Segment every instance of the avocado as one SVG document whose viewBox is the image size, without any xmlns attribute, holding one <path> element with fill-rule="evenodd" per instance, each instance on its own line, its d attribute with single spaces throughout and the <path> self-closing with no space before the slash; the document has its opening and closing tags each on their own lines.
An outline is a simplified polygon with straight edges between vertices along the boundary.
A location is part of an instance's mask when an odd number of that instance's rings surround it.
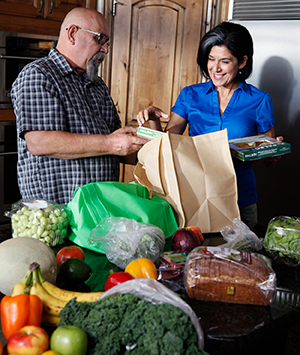
<svg viewBox="0 0 300 355">
<path fill-rule="evenodd" d="M 92 272 L 91 268 L 86 262 L 81 259 L 77 258 L 69 258 L 71 259 L 67 259 L 61 264 L 60 268 L 60 272 L 63 277 L 68 280 L 74 282 L 78 282 L 78 283 L 86 281 L 90 276 Z"/>
</svg>

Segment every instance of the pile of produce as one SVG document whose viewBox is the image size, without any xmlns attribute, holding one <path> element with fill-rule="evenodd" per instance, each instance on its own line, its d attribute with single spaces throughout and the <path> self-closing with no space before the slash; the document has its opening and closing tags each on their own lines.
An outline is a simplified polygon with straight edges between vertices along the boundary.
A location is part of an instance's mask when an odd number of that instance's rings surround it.
<svg viewBox="0 0 300 355">
<path fill-rule="evenodd" d="M 37 263 L 32 263 L 23 279 L 13 287 L 12 295 L 5 296 L 1 301 L 1 323 L 4 334 L 7 340 L 7 349 L 9 354 L 22 354 L 25 346 L 31 355 L 46 354 L 49 348 L 61 355 L 126 354 L 139 354 L 143 352 L 150 355 L 173 354 L 182 354 L 193 355 L 206 353 L 198 348 L 198 333 L 189 315 L 179 308 L 168 303 L 154 304 L 135 295 L 125 294 L 109 295 L 100 300 L 98 299 L 104 292 L 75 292 L 64 290 L 44 280 Z M 56 327 L 50 338 L 42 327 L 47 324 Z M 129 280 L 135 279 L 128 273 L 122 272 L 129 276 Z M 122 273 L 115 273 L 115 277 Z"/>
<path fill-rule="evenodd" d="M 281 257 L 287 257 L 292 259 L 299 263 L 300 263 L 300 220 L 296 218 L 280 216 L 274 218 L 269 222 L 266 234 L 264 241 L 264 246 L 267 251 L 275 254 Z"/>
<path fill-rule="evenodd" d="M 6 348 L 8 354 L 21 355 L 26 351 L 32 355 L 96 355 L 147 354 L 152 355 L 176 354 L 181 355 L 206 354 L 203 350 L 203 334 L 196 315 L 188 305 L 177 295 L 169 295 L 170 290 L 157 281 L 158 277 L 157 267 L 151 259 L 144 257 L 137 258 L 127 263 L 123 271 L 114 272 L 109 276 L 104 288 L 105 292 L 78 291 L 77 286 L 85 283 L 91 277 L 92 269 L 86 262 L 83 250 L 77 246 L 62 247 L 55 255 L 52 249 L 43 241 L 29 237 L 20 237 L 1 243 L 0 254 L 5 262 L 4 267 L 9 267 L 18 281 L 2 278 L 6 296 L 2 298 L 0 307 L 2 331 L 7 341 Z M 196 239 L 196 245 L 203 243 L 201 231 L 189 229 L 175 241 L 186 250 L 194 247 L 195 242 L 191 243 L 190 234 Z M 50 326 L 52 330 L 50 337 L 46 330 Z M 144 286 L 148 290 L 144 293 L 140 293 Z M 26 256 L 36 257 L 39 262 Z M 110 292 L 116 285 L 117 291 Z M 62 279 L 63 286 L 59 286 Z M 125 289 L 118 288 L 125 285 Z M 0 355 L 2 351 L 0 342 Z"/>
<path fill-rule="evenodd" d="M 139 299 L 136 295 L 124 294 L 119 294 L 114 296 L 108 296 L 98 301 L 89 303 L 80 303 L 73 299 L 69 302 L 60 313 L 60 317 L 59 326 L 66 325 L 74 325 L 79 327 L 87 333 L 88 337 L 88 355 L 92 355 L 145 354 L 149 355 L 154 354 L 166 355 L 175 354 L 183 354 L 190 355 L 203 353 L 198 348 L 198 340 L 196 331 L 188 315 L 180 309 L 170 304 L 164 303 L 155 305 L 148 301 Z"/>
<path fill-rule="evenodd" d="M 91 302 L 97 300 L 104 292 L 80 292 L 64 290 L 45 280 L 41 275 L 39 264 L 33 262 L 30 266 L 23 279 L 15 285 L 12 291 L 12 296 L 22 295 L 24 293 L 31 295 L 37 295 L 43 304 L 43 313 L 42 315 L 43 323 L 55 325 L 59 322 L 59 313 L 64 307 L 68 301 L 76 297 L 78 302 Z"/>
</svg>

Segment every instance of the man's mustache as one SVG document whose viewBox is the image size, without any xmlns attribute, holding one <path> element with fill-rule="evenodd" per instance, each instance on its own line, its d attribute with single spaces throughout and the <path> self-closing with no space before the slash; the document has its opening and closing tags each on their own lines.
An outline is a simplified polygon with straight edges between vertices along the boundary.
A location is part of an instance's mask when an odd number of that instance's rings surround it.
<svg viewBox="0 0 300 355">
<path fill-rule="evenodd" d="M 91 81 L 96 82 L 98 79 L 99 81 L 98 71 L 100 64 L 104 61 L 105 57 L 105 54 L 103 53 L 96 53 L 91 59 L 88 64 L 86 72 L 87 75 Z"/>
<path fill-rule="evenodd" d="M 104 53 L 100 53 L 95 55 L 94 55 L 91 60 L 92 63 L 94 64 L 98 63 L 100 64 L 104 61 L 105 57 L 105 54 Z"/>
</svg>

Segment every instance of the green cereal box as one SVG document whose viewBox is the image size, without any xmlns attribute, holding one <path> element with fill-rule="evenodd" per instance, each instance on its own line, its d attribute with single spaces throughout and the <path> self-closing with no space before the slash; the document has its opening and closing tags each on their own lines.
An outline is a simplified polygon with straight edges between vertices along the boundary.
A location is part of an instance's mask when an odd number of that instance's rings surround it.
<svg viewBox="0 0 300 355">
<path fill-rule="evenodd" d="M 137 135 L 138 137 L 147 139 L 151 140 L 159 137 L 166 133 L 164 132 L 159 131 L 144 127 L 138 127 Z"/>
<path fill-rule="evenodd" d="M 255 136 L 229 140 L 230 149 L 232 156 L 237 158 L 243 161 L 250 161 L 259 159 L 267 157 L 276 156 L 286 154 L 291 152 L 291 144 L 284 142 L 279 142 L 274 138 L 264 135 Z"/>
</svg>

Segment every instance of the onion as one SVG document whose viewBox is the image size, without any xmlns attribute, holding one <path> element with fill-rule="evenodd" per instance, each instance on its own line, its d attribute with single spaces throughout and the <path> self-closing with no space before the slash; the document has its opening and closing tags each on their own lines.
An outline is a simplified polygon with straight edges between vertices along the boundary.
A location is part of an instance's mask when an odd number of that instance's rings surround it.
<svg viewBox="0 0 300 355">
<path fill-rule="evenodd" d="M 171 246 L 172 251 L 187 254 L 196 247 L 201 245 L 202 243 L 199 236 L 193 231 L 187 228 L 181 228 L 176 231 L 175 232 L 172 237 Z"/>
</svg>

